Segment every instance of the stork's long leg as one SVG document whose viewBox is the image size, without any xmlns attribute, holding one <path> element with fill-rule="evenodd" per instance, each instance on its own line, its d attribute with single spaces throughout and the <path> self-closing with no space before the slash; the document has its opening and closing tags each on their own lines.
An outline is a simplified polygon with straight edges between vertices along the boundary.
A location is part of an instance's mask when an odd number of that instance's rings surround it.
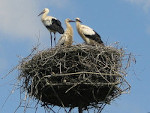
<svg viewBox="0 0 150 113">
<path fill-rule="evenodd" d="M 54 31 L 54 40 L 56 46 L 56 34 L 55 36 L 56 33 Z"/>
<path fill-rule="evenodd" d="M 51 49 L 52 47 L 52 35 L 50 31 L 50 35 L 51 45 Z"/>
</svg>

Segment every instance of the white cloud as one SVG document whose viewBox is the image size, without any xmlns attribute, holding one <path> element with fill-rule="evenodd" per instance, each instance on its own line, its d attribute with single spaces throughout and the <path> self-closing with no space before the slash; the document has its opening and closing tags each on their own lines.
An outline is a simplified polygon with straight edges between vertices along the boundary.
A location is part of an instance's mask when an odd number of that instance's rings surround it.
<svg viewBox="0 0 150 113">
<path fill-rule="evenodd" d="M 150 8 L 150 0 L 124 0 L 130 2 L 134 4 L 138 5 L 143 8 L 145 12 L 148 12 Z"/>
<path fill-rule="evenodd" d="M 36 9 L 37 11 L 37 7 L 36 3 L 30 0 L 12 0 L 14 1 L 6 0 L 0 0 L 0 32 L 4 32 L 4 33 L 12 35 L 12 34 L 15 35 L 26 37 L 31 37 L 38 31 L 40 23 L 39 25 L 38 23 L 39 18 L 37 18 L 37 14 Z"/>
<path fill-rule="evenodd" d="M 45 8 L 46 6 L 50 7 L 52 6 L 58 8 L 62 8 L 67 4 L 69 0 L 61 0 L 63 1 L 57 0 L 47 0 L 43 1 L 35 0 L 0 0 L 0 33 L 4 33 L 9 35 L 13 37 L 15 37 L 15 36 L 20 38 L 23 37 L 34 37 L 35 39 L 35 35 L 39 33 L 39 29 L 41 32 L 41 29 L 44 30 L 46 29 L 41 28 L 42 25 L 40 21 L 40 17 L 36 16 L 41 12 L 38 11 L 41 11 L 41 8 L 38 7 L 42 7 Z"/>
</svg>

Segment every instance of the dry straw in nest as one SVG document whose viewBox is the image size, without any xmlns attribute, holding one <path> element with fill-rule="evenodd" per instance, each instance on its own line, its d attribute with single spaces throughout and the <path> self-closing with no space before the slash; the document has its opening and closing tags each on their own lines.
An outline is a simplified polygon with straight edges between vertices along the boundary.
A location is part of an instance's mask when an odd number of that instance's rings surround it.
<svg viewBox="0 0 150 113">
<path fill-rule="evenodd" d="M 111 47 L 104 47 L 81 44 L 82 45 L 74 45 L 70 47 L 57 47 L 50 49 L 45 50 L 38 52 L 30 59 L 22 60 L 20 67 L 20 74 L 19 78 L 22 82 L 22 87 L 27 91 L 30 96 L 34 97 L 39 100 L 47 106 L 50 105 L 65 107 L 71 107 L 69 108 L 80 107 L 86 109 L 90 106 L 94 107 L 102 105 L 101 106 L 99 109 L 102 109 L 102 106 L 108 103 L 130 87 L 124 78 L 124 74 L 125 70 L 123 68 L 123 64 L 122 64 L 124 56 L 124 52 L 122 49 L 118 49 Z M 128 86 L 125 88 L 121 88 L 125 84 Z"/>
</svg>

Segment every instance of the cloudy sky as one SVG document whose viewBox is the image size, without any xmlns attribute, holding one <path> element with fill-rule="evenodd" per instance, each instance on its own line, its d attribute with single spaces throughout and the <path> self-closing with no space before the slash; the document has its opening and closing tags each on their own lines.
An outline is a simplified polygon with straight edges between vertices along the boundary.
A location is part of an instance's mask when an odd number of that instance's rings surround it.
<svg viewBox="0 0 150 113">
<path fill-rule="evenodd" d="M 103 113 L 146 113 L 150 112 L 149 101 L 150 103 L 150 91 L 149 87 L 150 83 L 150 54 L 149 50 L 150 46 L 150 0 L 110 0 L 112 1 L 105 0 L 85 1 L 77 0 L 73 1 L 69 0 L 46 0 L 42 1 L 38 0 L 13 0 L 11 3 L 10 0 L 0 0 L 0 113 L 13 113 L 18 106 L 20 100 L 18 91 L 14 92 L 9 98 L 5 104 L 5 101 L 10 93 L 13 86 L 14 80 L 17 76 L 17 71 L 11 74 L 4 79 L 1 79 L 8 71 L 18 64 L 20 57 L 26 57 L 31 51 L 33 47 L 39 40 L 41 44 L 41 48 L 46 48 L 50 47 L 49 33 L 46 29 L 42 24 L 39 17 L 37 15 L 46 7 L 50 9 L 49 15 L 51 15 L 57 18 L 61 21 L 64 28 L 65 28 L 64 20 L 67 18 L 73 19 L 77 17 L 80 17 L 83 23 L 95 29 L 101 36 L 103 41 L 109 45 L 115 42 L 119 42 L 121 47 L 126 48 L 126 52 L 131 52 L 136 56 L 137 63 L 130 68 L 128 72 L 128 77 L 126 78 L 130 84 L 132 88 L 130 94 L 124 94 L 110 104 L 106 106 Z M 74 41 L 77 43 L 82 43 L 83 41 L 77 33 L 76 29 L 75 24 L 72 24 L 74 31 Z M 44 112 L 44 110 L 39 107 L 38 113 Z M 19 109 L 17 113 L 22 113 L 24 109 Z M 27 113 L 33 113 L 33 110 L 28 110 Z M 61 35 L 58 34 L 57 33 L 57 41 Z"/>
</svg>

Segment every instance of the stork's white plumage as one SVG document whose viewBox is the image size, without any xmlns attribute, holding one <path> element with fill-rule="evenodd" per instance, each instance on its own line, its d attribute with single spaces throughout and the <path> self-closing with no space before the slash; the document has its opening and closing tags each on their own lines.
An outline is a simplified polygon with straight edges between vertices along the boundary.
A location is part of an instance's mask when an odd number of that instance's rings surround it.
<svg viewBox="0 0 150 113">
<path fill-rule="evenodd" d="M 73 42 L 73 29 L 69 22 L 75 22 L 75 21 L 68 19 L 65 20 L 66 26 L 67 27 L 64 33 L 59 40 L 57 44 L 57 46 L 61 46 L 62 45 L 67 46 L 71 46 Z"/>
<path fill-rule="evenodd" d="M 86 43 L 86 44 L 95 45 L 99 45 L 104 46 L 103 41 L 101 39 L 100 35 L 97 33 L 91 28 L 85 25 L 81 25 L 81 22 L 79 18 L 76 18 L 76 27 L 79 34 L 83 39 Z"/>
<path fill-rule="evenodd" d="M 52 36 L 51 32 L 55 33 L 54 34 L 54 39 L 56 45 L 56 36 L 55 35 L 57 31 L 58 33 L 63 34 L 64 33 L 64 29 L 62 28 L 61 23 L 57 18 L 51 16 L 47 16 L 48 12 L 49 14 L 49 10 L 50 9 L 46 8 L 37 16 L 41 16 L 39 15 L 43 14 L 41 18 L 41 20 L 44 25 L 50 32 L 51 46 L 52 48 Z"/>
</svg>

